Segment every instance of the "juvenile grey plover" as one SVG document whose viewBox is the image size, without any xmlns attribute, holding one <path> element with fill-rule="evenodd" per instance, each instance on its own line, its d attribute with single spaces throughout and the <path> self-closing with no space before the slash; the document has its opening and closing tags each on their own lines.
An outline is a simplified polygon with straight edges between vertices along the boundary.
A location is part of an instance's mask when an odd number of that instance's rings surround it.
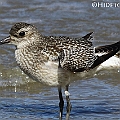
<svg viewBox="0 0 120 120">
<path fill-rule="evenodd" d="M 58 88 L 60 103 L 59 101 L 60 113 L 60 119 L 62 119 L 62 117 L 64 102 L 62 95 L 62 87 L 65 87 L 65 92 L 67 104 L 67 112 L 66 117 L 68 120 L 71 108 L 71 105 L 69 97 L 70 93 L 68 91 L 68 87 L 71 82 L 77 80 L 83 79 L 92 75 L 106 67 L 108 68 L 119 67 L 120 67 L 119 51 L 120 49 L 120 41 L 110 45 L 101 46 L 97 47 L 93 47 L 91 39 L 92 39 L 92 35 L 91 37 L 92 32 L 80 38 L 74 38 L 63 36 L 55 37 L 57 36 L 44 36 L 39 33 L 35 26 L 27 23 L 21 22 L 14 25 L 13 25 L 9 33 L 10 35 L 6 38 L 0 41 L 0 45 L 7 43 L 12 44 L 16 46 L 15 55 L 16 60 L 18 65 L 21 69 L 26 74 L 34 80 L 50 86 L 57 86 Z"/>
</svg>

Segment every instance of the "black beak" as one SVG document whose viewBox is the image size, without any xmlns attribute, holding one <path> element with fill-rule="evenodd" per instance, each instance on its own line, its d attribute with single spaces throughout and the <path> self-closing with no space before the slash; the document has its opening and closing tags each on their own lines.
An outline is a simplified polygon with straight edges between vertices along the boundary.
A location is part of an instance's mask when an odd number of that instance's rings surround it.
<svg viewBox="0 0 120 120">
<path fill-rule="evenodd" d="M 10 36 L 9 36 L 4 39 L 0 41 L 0 45 L 7 43 L 9 43 L 11 40 Z"/>
</svg>

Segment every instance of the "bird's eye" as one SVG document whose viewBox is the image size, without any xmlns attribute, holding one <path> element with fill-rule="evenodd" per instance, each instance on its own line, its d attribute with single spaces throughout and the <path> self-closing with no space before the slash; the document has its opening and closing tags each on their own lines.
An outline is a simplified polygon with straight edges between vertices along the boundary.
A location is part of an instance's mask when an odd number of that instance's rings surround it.
<svg viewBox="0 0 120 120">
<path fill-rule="evenodd" d="M 26 32 L 22 31 L 18 34 L 22 37 L 26 34 L 24 33 Z"/>
</svg>

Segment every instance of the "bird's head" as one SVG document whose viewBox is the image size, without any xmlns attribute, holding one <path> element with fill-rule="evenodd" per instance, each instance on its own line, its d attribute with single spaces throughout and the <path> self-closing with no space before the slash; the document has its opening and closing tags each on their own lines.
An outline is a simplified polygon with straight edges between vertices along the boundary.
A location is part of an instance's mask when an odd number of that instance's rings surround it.
<svg viewBox="0 0 120 120">
<path fill-rule="evenodd" d="M 36 40 L 37 38 L 38 36 L 39 38 L 39 34 L 35 26 L 32 25 L 27 23 L 22 22 L 18 22 L 20 23 L 15 23 L 17 24 L 13 25 L 9 33 L 9 36 L 4 39 L 0 41 L 0 45 L 3 44 L 7 43 L 12 44 L 16 46 L 17 46 L 17 48 L 21 47 L 30 43 L 31 42 Z"/>
</svg>

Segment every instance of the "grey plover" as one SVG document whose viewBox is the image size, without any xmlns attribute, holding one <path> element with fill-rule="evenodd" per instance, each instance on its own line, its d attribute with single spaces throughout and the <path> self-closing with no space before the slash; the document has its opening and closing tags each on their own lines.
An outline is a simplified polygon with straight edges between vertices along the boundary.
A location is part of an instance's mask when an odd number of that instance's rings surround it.
<svg viewBox="0 0 120 120">
<path fill-rule="evenodd" d="M 44 84 L 51 86 L 57 86 L 58 88 L 60 103 L 59 102 L 60 112 L 60 119 L 62 119 L 62 117 L 64 102 L 62 95 L 62 90 L 61 92 L 62 87 L 65 87 L 65 92 L 67 103 L 67 117 L 68 119 L 71 107 L 69 96 L 70 94 L 68 90 L 69 83 L 73 81 L 82 79 L 92 74 L 95 74 L 95 72 L 100 70 L 105 67 L 120 67 L 120 60 L 118 56 L 120 48 L 120 41 L 110 45 L 101 46 L 97 47 L 93 47 L 91 39 L 92 39 L 92 35 L 91 37 L 92 32 L 80 38 L 74 38 L 63 36 L 55 37 L 57 36 L 44 36 L 40 34 L 35 26 L 33 25 L 22 22 L 13 25 L 9 33 L 10 35 L 6 38 L 0 41 L 0 44 L 8 43 L 16 46 L 15 55 L 15 56 L 17 63 L 21 69 L 25 73 L 30 77 L 35 80 Z"/>
</svg>

